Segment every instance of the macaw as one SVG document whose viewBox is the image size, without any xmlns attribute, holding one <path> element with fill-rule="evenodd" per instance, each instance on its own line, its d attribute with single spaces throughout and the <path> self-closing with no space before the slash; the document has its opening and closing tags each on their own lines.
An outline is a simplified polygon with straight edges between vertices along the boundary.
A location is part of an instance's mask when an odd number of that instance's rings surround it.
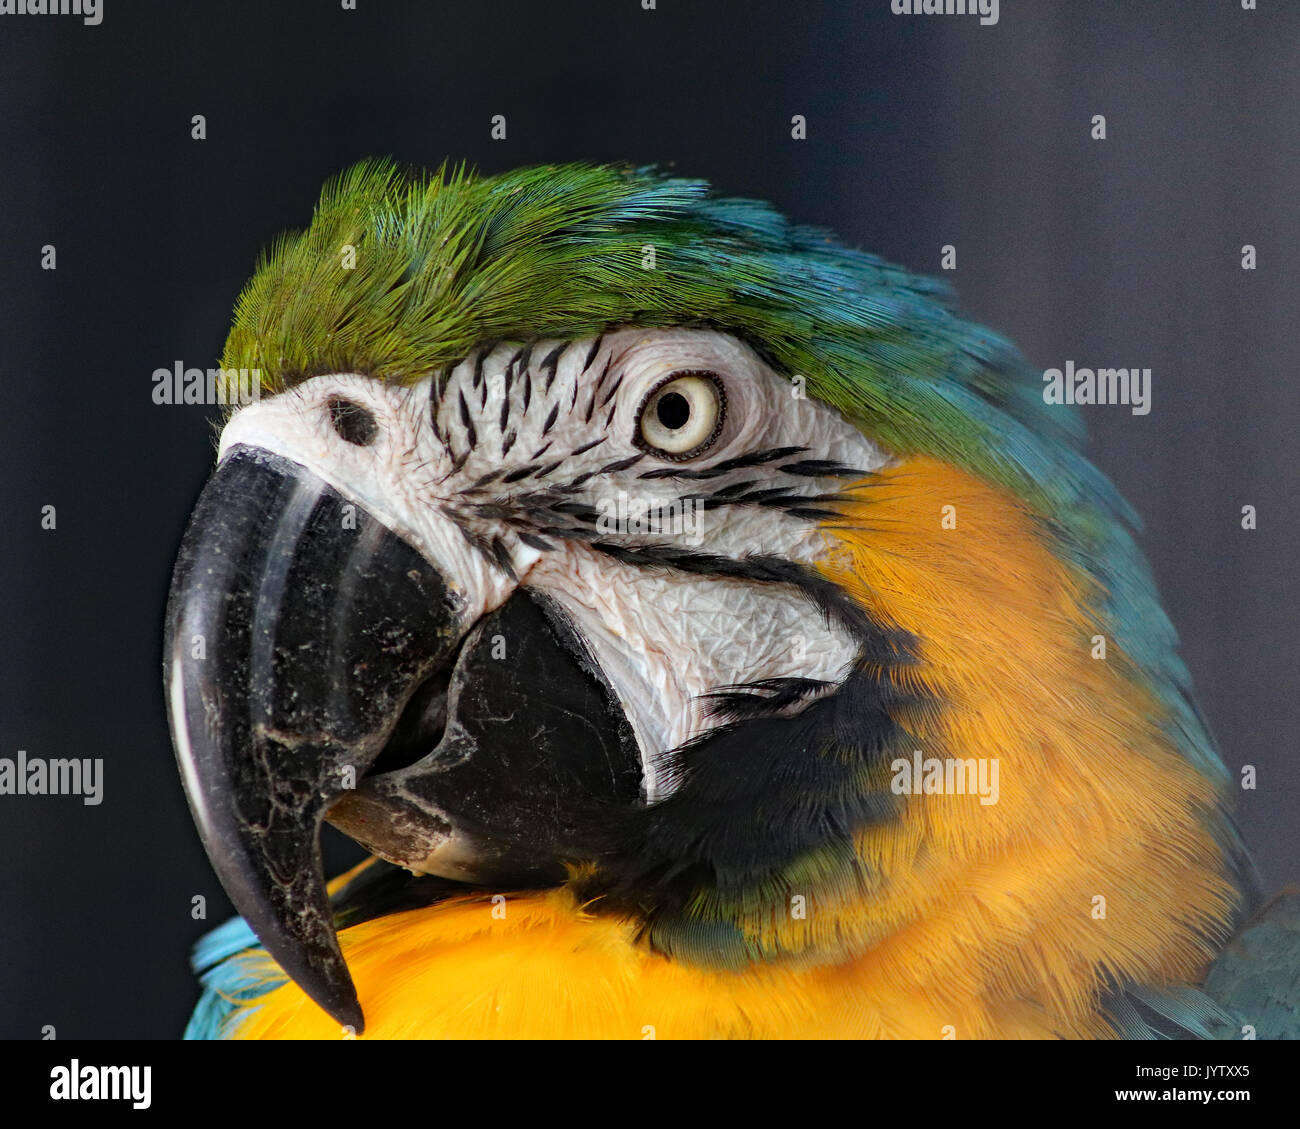
<svg viewBox="0 0 1300 1129">
<path fill-rule="evenodd" d="M 308 227 L 273 244 L 239 298 L 221 366 L 258 372 L 258 398 L 226 415 L 216 466 L 183 537 L 167 611 L 163 675 L 173 739 L 191 808 L 213 865 L 240 914 L 196 948 L 204 991 L 187 1033 L 199 1037 L 1233 1037 L 1296 1033 L 1300 924 L 1294 896 L 1264 905 L 1229 809 L 1231 778 L 1216 754 L 1136 538 L 1137 516 L 1081 451 L 1080 425 L 1006 340 L 959 315 L 943 285 L 788 221 L 771 207 L 652 169 L 564 164 L 483 177 L 459 167 L 425 173 L 367 161 L 328 183 Z M 374 858 L 327 885 L 318 844 L 323 820 L 357 840 Z"/>
</svg>

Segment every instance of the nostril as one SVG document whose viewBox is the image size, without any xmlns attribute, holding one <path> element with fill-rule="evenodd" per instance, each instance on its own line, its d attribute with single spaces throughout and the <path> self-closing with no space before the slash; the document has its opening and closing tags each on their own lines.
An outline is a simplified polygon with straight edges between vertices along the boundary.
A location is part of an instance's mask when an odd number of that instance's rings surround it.
<svg viewBox="0 0 1300 1129">
<path fill-rule="evenodd" d="M 374 441 L 378 433 L 378 425 L 372 412 L 368 409 L 350 400 L 338 396 L 329 398 L 327 405 L 332 425 L 341 438 L 350 443 L 359 446 L 368 446 Z"/>
</svg>

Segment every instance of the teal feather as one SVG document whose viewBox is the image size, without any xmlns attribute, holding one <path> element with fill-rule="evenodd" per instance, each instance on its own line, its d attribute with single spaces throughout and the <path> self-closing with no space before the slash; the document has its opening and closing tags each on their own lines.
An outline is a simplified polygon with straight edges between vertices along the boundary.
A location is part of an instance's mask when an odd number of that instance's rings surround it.
<svg viewBox="0 0 1300 1129">
<path fill-rule="evenodd" d="M 236 959 L 240 954 L 258 948 L 258 939 L 243 918 L 233 918 L 200 938 L 193 951 L 191 965 L 200 978 L 202 994 L 182 1036 L 188 1040 L 218 1039 L 227 1033 L 228 1020 L 245 1005 L 286 982 L 286 976 L 266 976 L 264 971 L 254 972 L 246 962 Z M 258 950 L 259 957 L 266 955 Z"/>
<path fill-rule="evenodd" d="M 1204 990 L 1237 1018 L 1232 1027 L 1221 1038 L 1244 1038 L 1248 1026 L 1256 1039 L 1300 1039 L 1300 891 L 1293 889 L 1283 892 L 1262 907 L 1220 954 L 1206 978 Z"/>
</svg>

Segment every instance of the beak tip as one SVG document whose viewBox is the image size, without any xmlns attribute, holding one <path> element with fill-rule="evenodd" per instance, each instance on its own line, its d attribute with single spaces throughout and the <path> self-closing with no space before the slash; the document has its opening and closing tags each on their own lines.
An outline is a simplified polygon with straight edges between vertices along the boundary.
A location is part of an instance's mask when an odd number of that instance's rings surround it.
<svg viewBox="0 0 1300 1129">
<path fill-rule="evenodd" d="M 361 1035 L 365 1029 L 365 1017 L 358 1001 L 354 997 L 353 1001 L 342 1001 L 327 1009 L 331 1015 L 345 1030 L 354 1035 Z"/>
<path fill-rule="evenodd" d="M 365 1018 L 353 980 L 335 940 L 325 951 L 305 951 L 292 941 L 287 951 L 274 944 L 266 945 L 267 950 L 291 979 L 309 999 L 344 1028 L 344 1035 L 362 1033 L 365 1028 Z M 304 964 L 301 960 L 305 955 L 312 963 Z"/>
</svg>

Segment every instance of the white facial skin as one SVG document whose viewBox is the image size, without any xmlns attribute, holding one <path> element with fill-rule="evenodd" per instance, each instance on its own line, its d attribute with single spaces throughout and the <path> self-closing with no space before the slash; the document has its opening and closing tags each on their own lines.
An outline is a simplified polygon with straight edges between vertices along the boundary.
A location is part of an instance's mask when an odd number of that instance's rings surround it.
<svg viewBox="0 0 1300 1129">
<path fill-rule="evenodd" d="M 785 676 L 841 682 L 856 652 L 855 644 L 794 586 L 618 559 L 592 544 L 742 561 L 748 555 L 814 564 L 827 548 L 816 518 L 786 512 L 884 466 L 889 457 L 825 404 L 794 395 L 797 387 L 774 372 L 744 343 L 711 330 L 628 330 L 574 343 L 505 344 L 406 389 L 354 374 L 323 375 L 236 412 L 221 437 L 220 458 L 238 443 L 262 447 L 308 468 L 420 549 L 465 602 L 464 630 L 504 602 L 519 584 L 546 593 L 571 616 L 620 700 L 641 746 L 646 800 L 660 800 L 673 786 L 673 750 L 717 725 L 704 694 L 726 687 Z M 637 445 L 642 411 L 657 385 L 686 370 L 711 373 L 726 397 L 721 430 L 708 448 L 683 461 Z M 329 408 L 339 398 L 368 410 L 376 426 L 369 444 L 343 439 Z M 732 460 L 792 446 L 807 449 L 703 477 L 688 477 Z M 822 459 L 862 472 L 856 476 L 797 474 L 781 468 Z M 785 499 L 741 500 L 757 491 L 787 490 Z M 697 499 L 720 493 L 726 504 L 701 510 Z M 635 522 L 650 507 L 649 524 Z"/>
</svg>

